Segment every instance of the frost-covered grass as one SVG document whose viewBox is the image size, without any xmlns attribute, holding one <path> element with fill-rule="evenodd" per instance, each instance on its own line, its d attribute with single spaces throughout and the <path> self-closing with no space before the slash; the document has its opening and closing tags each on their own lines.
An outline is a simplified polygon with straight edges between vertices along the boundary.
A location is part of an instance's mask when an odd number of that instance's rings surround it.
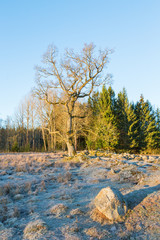
<svg viewBox="0 0 160 240">
<path fill-rule="evenodd" d="M 32 153 L 0 154 L 0 239 L 20 240 L 23 239 L 82 239 L 126 239 L 140 237 L 143 239 L 147 238 L 150 239 L 159 236 L 160 212 L 158 206 L 160 199 L 160 157 L 148 155 L 118 154 L 110 153 L 99 151 L 93 151 L 89 153 L 82 152 L 73 158 L 63 157 L 63 153 Z M 94 206 L 94 198 L 102 188 L 108 186 L 115 187 L 120 190 L 126 199 L 129 205 L 129 210 L 122 223 L 114 223 L 105 218 Z M 150 206 L 151 212 L 147 207 Z"/>
</svg>

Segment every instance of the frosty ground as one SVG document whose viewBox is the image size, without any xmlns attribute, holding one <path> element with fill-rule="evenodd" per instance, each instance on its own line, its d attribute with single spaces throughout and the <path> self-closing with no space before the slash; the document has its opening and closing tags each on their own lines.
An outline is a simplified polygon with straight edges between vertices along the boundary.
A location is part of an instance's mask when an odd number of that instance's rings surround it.
<svg viewBox="0 0 160 240">
<path fill-rule="evenodd" d="M 92 152 L 88 153 L 84 152 L 80 152 L 75 158 L 67 158 L 62 152 L 54 153 L 30 153 L 0 154 L 0 240 L 5 239 L 11 240 L 32 239 L 66 239 L 70 240 L 87 239 L 112 239 L 116 240 L 121 239 L 160 239 L 160 156 L 156 156 L 127 154 L 118 154 L 103 152 Z M 124 196 L 128 204 L 129 209 L 125 217 L 118 222 L 113 222 L 109 220 L 95 208 L 94 199 L 101 189 L 109 186 L 118 189 Z"/>
</svg>

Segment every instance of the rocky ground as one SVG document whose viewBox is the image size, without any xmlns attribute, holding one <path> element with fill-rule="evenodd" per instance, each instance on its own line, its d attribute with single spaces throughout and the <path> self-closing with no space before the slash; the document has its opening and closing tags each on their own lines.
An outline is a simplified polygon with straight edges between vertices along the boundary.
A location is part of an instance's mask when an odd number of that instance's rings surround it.
<svg viewBox="0 0 160 240">
<path fill-rule="evenodd" d="M 63 156 L 63 153 L 36 153 L 0 154 L 0 240 L 44 239 L 66 239 L 70 240 L 87 239 L 112 239 L 116 240 L 121 239 L 160 239 L 160 156 L 154 156 L 123 154 L 113 154 L 102 152 L 92 152 L 89 154 L 84 152 L 71 159 Z M 113 187 L 120 191 L 128 204 L 128 212 L 120 221 L 111 221 L 98 211 L 94 204 L 94 200 L 101 189 L 109 186 Z"/>
</svg>

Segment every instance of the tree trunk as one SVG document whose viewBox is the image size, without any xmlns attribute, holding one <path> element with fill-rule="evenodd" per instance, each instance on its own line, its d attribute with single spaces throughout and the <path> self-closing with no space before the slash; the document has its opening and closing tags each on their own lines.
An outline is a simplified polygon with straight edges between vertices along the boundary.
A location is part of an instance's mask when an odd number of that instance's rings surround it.
<svg viewBox="0 0 160 240">
<path fill-rule="evenodd" d="M 68 155 L 70 156 L 74 156 L 76 154 L 75 147 L 73 141 L 73 133 L 72 126 L 73 128 L 72 123 L 72 117 L 73 116 L 69 115 L 68 124 L 67 139 L 66 143 L 67 145 L 68 151 Z"/>
<path fill-rule="evenodd" d="M 67 143 L 68 152 L 69 157 L 70 156 L 74 156 L 76 153 L 75 148 L 72 142 L 67 141 L 66 145 Z"/>
<path fill-rule="evenodd" d="M 77 135 L 76 122 L 74 120 L 74 133 L 75 131 L 74 137 L 74 141 L 75 149 L 77 152 Z"/>
<path fill-rule="evenodd" d="M 50 146 L 51 144 L 50 149 L 52 151 L 54 151 L 54 136 L 55 135 L 51 134 L 51 140 L 50 138 L 51 143 Z"/>
<path fill-rule="evenodd" d="M 33 139 L 32 144 L 32 148 L 34 152 L 35 149 L 35 138 L 34 127 L 32 130 L 32 141 Z"/>
<path fill-rule="evenodd" d="M 44 150 L 46 151 L 47 150 L 46 146 L 46 142 L 45 137 L 44 128 L 42 126 L 42 134 L 44 145 Z"/>
<path fill-rule="evenodd" d="M 28 123 L 27 125 L 27 129 L 26 140 L 26 144 L 28 148 L 29 140 L 29 132 Z"/>
<path fill-rule="evenodd" d="M 75 149 L 77 152 L 77 134 L 75 132 Z"/>
<path fill-rule="evenodd" d="M 56 151 L 56 133 L 54 133 L 54 152 Z M 55 118 L 54 121 L 54 132 L 56 131 L 56 127 Z"/>
</svg>

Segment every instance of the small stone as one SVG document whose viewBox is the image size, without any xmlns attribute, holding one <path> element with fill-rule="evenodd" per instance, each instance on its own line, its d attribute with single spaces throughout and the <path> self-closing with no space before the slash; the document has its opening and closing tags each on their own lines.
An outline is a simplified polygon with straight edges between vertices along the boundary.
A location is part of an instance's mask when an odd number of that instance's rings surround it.
<svg viewBox="0 0 160 240">
<path fill-rule="evenodd" d="M 114 225 L 111 229 L 111 231 L 116 231 L 117 230 L 115 226 Z"/>
<path fill-rule="evenodd" d="M 115 171 L 112 167 L 110 171 L 111 174 L 115 174 Z"/>
<path fill-rule="evenodd" d="M 18 194 L 14 196 L 14 198 L 15 200 L 19 200 L 23 198 L 23 195 L 22 194 Z"/>
</svg>

